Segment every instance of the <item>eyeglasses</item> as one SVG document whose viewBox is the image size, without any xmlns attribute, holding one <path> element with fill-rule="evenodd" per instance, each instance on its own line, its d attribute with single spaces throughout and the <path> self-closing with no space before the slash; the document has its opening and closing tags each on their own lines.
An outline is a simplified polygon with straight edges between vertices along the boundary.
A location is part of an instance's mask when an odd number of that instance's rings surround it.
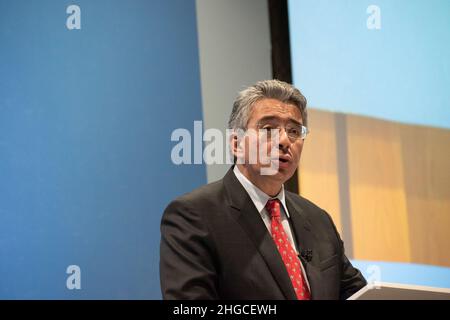
<svg viewBox="0 0 450 320">
<path fill-rule="evenodd" d="M 309 131 L 306 126 L 290 123 L 284 126 L 277 123 L 269 122 L 271 123 L 265 122 L 256 123 L 258 130 L 263 130 L 269 139 L 274 132 L 274 130 L 278 130 L 278 134 L 281 134 L 281 127 L 286 131 L 287 135 L 291 141 L 295 141 L 299 139 L 305 139 Z"/>
</svg>

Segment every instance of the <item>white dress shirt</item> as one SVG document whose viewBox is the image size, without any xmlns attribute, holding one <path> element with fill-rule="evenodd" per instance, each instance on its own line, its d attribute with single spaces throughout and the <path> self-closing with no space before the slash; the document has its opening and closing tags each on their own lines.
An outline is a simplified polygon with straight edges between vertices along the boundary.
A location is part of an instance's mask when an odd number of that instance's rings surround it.
<svg viewBox="0 0 450 320">
<path fill-rule="evenodd" d="M 265 207 L 269 199 L 277 199 L 281 202 L 282 206 L 281 215 L 281 221 L 282 225 L 292 247 L 295 251 L 298 257 L 299 253 L 297 247 L 293 239 L 292 231 L 288 220 L 289 216 L 289 212 L 286 205 L 285 199 L 284 184 L 279 193 L 275 197 L 271 197 L 265 193 L 257 187 L 246 177 L 242 174 L 235 164 L 233 171 L 236 177 L 242 185 L 249 195 L 256 208 L 260 215 L 270 234 L 271 234 L 271 218 L 268 212 Z M 303 265 L 299 259 L 306 282 L 309 289 L 309 284 Z"/>
</svg>

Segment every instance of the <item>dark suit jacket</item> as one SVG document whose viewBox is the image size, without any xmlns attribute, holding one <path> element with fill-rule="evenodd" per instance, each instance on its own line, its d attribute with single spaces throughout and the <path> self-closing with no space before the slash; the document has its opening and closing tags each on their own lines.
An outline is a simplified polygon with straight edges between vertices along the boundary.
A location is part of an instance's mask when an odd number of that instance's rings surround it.
<svg viewBox="0 0 450 320">
<path fill-rule="evenodd" d="M 222 180 L 202 187 L 171 202 L 164 212 L 161 224 L 160 275 L 163 298 L 168 299 L 297 299 L 288 274 L 271 236 L 251 199 L 231 169 Z M 311 289 L 312 299 L 345 299 L 367 284 L 360 272 L 353 267 L 345 255 L 342 241 L 329 215 L 311 202 L 291 192 L 286 192 L 286 203 L 289 211 L 291 225 L 299 250 L 312 250 L 312 258 L 309 262 L 301 257 Z"/>
</svg>

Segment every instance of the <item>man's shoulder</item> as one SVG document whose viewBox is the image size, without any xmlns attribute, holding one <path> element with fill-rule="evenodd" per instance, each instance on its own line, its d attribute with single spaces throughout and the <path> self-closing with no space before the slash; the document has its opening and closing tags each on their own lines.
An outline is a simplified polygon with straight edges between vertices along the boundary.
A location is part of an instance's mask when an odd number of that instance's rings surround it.
<svg viewBox="0 0 450 320">
<path fill-rule="evenodd" d="M 179 196 L 172 200 L 169 206 L 180 206 L 192 208 L 202 208 L 210 206 L 216 205 L 223 202 L 225 198 L 225 189 L 223 185 L 223 180 L 219 180 L 202 186 L 189 192 Z"/>
</svg>

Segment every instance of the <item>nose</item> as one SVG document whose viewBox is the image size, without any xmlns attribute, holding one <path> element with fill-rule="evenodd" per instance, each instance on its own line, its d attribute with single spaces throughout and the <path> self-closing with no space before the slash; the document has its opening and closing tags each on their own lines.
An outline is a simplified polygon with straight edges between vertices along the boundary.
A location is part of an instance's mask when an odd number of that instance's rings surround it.
<svg viewBox="0 0 450 320">
<path fill-rule="evenodd" d="M 285 128 L 280 128 L 279 132 L 279 148 L 283 151 L 287 151 L 291 143 L 290 139 Z"/>
</svg>

